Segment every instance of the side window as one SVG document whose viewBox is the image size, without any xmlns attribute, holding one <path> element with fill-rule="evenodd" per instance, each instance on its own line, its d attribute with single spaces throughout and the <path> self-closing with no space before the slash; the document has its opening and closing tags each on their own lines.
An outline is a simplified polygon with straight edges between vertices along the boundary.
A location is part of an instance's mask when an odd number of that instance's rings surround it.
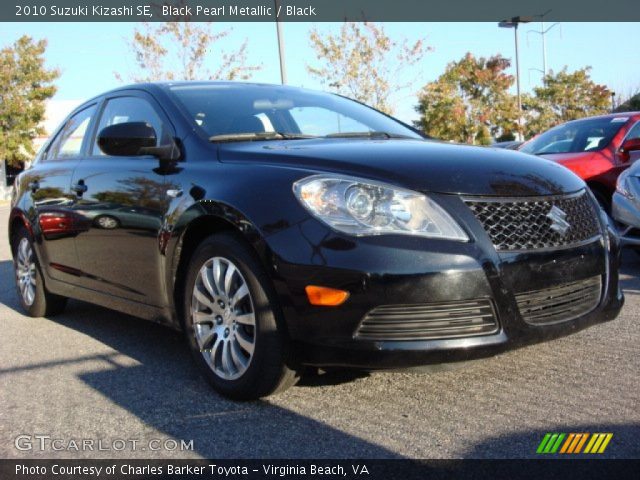
<svg viewBox="0 0 640 480">
<path fill-rule="evenodd" d="M 94 105 L 79 112 L 69 119 L 53 141 L 47 152 L 46 159 L 61 159 L 78 157 L 80 155 L 83 142 L 89 124 L 95 112 L 96 108 Z"/>
<path fill-rule="evenodd" d="M 640 138 L 640 121 L 638 121 L 630 130 L 627 135 L 625 139 L 625 141 L 627 140 L 636 139 Z"/>
<path fill-rule="evenodd" d="M 352 132 L 366 132 L 371 129 L 353 119 L 321 107 L 310 106 L 308 107 L 295 107 L 289 111 L 294 120 L 302 133 L 313 135 L 326 135 L 335 133 Z"/>
<path fill-rule="evenodd" d="M 119 97 L 108 100 L 104 109 L 98 125 L 97 133 L 108 126 L 120 123 L 131 122 L 144 122 L 150 124 L 156 132 L 158 140 L 158 145 L 167 143 L 170 133 L 153 107 L 148 101 L 142 98 L 129 96 L 131 97 Z M 107 155 L 102 152 L 97 143 L 97 134 L 96 139 L 92 149 L 92 155 L 99 156 Z"/>
</svg>

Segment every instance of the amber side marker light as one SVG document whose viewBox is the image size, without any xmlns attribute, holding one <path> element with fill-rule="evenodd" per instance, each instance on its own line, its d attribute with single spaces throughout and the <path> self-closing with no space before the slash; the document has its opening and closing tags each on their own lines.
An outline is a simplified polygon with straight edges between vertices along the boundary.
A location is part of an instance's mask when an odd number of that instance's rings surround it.
<svg viewBox="0 0 640 480">
<path fill-rule="evenodd" d="M 338 306 L 344 303 L 349 297 L 349 292 L 337 289 L 326 287 L 311 285 L 304 287 L 309 301 L 312 305 L 323 306 Z"/>
</svg>

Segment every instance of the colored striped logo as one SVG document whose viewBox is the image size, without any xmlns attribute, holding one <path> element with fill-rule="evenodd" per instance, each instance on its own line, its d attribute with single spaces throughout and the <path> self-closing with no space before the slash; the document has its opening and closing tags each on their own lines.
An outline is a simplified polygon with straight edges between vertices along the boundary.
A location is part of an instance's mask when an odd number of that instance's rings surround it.
<svg viewBox="0 0 640 480">
<path fill-rule="evenodd" d="M 567 434 L 563 433 L 547 433 L 542 440 L 537 449 L 536 453 L 541 454 L 581 454 L 603 454 L 613 436 L 613 433 L 571 433 Z"/>
</svg>

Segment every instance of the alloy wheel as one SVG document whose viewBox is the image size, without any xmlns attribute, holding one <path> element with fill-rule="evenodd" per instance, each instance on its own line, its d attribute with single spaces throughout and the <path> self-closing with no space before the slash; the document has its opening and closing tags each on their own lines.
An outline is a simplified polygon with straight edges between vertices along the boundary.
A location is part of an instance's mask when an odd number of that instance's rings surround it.
<svg viewBox="0 0 640 480">
<path fill-rule="evenodd" d="M 115 218 L 107 216 L 104 216 L 99 218 L 97 222 L 100 227 L 104 229 L 112 229 L 117 228 L 118 224 L 117 220 Z"/>
<path fill-rule="evenodd" d="M 232 261 L 223 257 L 214 257 L 205 262 L 198 273 L 192 294 L 191 313 L 195 338 L 205 360 L 214 373 L 224 380 L 233 380 L 242 376 L 249 367 L 255 349 L 256 337 L 256 325 L 254 304 L 246 281 L 237 267 Z"/>
<path fill-rule="evenodd" d="M 18 287 L 23 300 L 26 305 L 31 306 L 35 300 L 36 284 L 36 267 L 32 248 L 27 238 L 22 238 L 18 246 L 16 262 L 16 275 Z"/>
</svg>

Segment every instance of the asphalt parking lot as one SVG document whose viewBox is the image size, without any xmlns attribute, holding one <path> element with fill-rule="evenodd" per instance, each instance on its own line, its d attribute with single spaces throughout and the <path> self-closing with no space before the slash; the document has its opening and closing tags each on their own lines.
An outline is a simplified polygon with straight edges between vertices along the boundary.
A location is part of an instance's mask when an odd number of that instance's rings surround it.
<svg viewBox="0 0 640 480">
<path fill-rule="evenodd" d="M 425 374 L 381 373 L 353 378 L 337 374 L 307 379 L 291 390 L 262 402 L 234 403 L 215 394 L 196 373 L 180 333 L 82 302 L 70 302 L 65 314 L 49 319 L 30 319 L 20 312 L 14 288 L 6 228 L 9 209 L 6 204 L 0 206 L 0 458 L 157 458 L 302 458 L 484 458 L 535 457 L 536 447 L 546 432 L 613 432 L 613 437 L 603 457 L 640 458 L 640 256 L 626 252 L 622 280 L 627 302 L 619 319 L 565 338 L 511 352 L 452 371 Z M 16 449 L 15 440 L 18 435 L 42 435 L 63 440 L 60 450 L 40 449 L 37 441 L 29 451 Z M 150 439 L 193 442 L 193 451 L 147 449 Z M 99 439 L 108 450 L 75 451 L 70 440 Z M 115 440 L 127 440 L 126 449 L 117 452 Z"/>
</svg>

